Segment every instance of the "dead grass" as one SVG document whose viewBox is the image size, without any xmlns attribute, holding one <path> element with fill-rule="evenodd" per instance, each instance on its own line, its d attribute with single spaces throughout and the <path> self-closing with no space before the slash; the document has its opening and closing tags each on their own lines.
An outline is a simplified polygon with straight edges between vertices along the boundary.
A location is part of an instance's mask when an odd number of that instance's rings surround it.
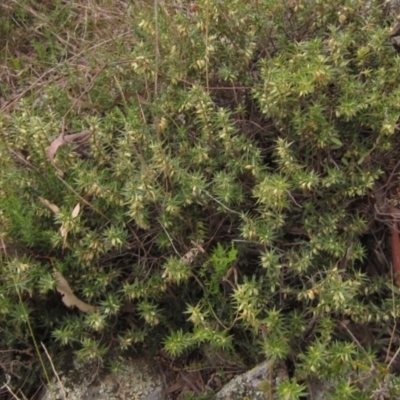
<svg viewBox="0 0 400 400">
<path fill-rule="evenodd" d="M 0 46 L 0 104 L 2 113 L 9 113 L 22 97 L 29 95 L 37 97 L 48 84 L 55 83 L 73 99 L 77 97 L 93 75 L 102 67 L 108 64 L 127 57 L 137 41 L 131 25 L 131 18 L 138 8 L 146 5 L 137 3 L 133 6 L 127 1 L 118 0 L 114 1 L 105 0 L 101 1 L 86 0 L 82 1 L 36 2 L 28 0 L 9 0 L 0 5 L 0 19 L 2 27 Z"/>
</svg>

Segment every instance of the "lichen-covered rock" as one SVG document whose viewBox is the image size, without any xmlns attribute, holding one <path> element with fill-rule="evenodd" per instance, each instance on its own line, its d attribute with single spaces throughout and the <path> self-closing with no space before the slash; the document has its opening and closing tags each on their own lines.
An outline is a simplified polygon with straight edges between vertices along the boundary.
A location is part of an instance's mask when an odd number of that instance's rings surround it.
<svg viewBox="0 0 400 400">
<path fill-rule="evenodd" d="M 258 400 L 264 400 L 268 397 L 269 387 L 275 384 L 276 379 L 282 376 L 287 376 L 287 372 L 283 367 L 278 369 L 274 368 L 274 371 L 271 371 L 270 365 L 267 361 L 258 365 L 249 371 L 233 379 L 219 391 L 216 396 L 216 400 L 241 400 L 245 399 Z"/>
<path fill-rule="evenodd" d="M 288 378 L 287 369 L 283 363 L 277 364 L 273 367 L 267 362 L 263 362 L 245 373 L 236 377 L 223 387 L 216 396 L 214 400 L 271 400 L 277 398 L 276 391 L 276 386 L 280 380 Z M 332 391 L 333 386 L 331 382 L 324 382 L 316 379 L 309 382 L 308 389 L 312 399 L 319 400 L 325 400 L 327 393 Z"/>
<path fill-rule="evenodd" d="M 56 379 L 53 380 L 50 390 L 46 390 L 43 400 L 107 400 L 161 400 L 165 399 L 161 378 L 149 361 L 141 358 L 134 360 L 125 361 L 122 370 L 115 374 L 107 373 L 104 374 L 100 373 L 94 379 L 90 376 L 96 373 L 86 366 L 76 366 L 65 371 L 58 371 L 62 385 L 62 387 Z"/>
</svg>

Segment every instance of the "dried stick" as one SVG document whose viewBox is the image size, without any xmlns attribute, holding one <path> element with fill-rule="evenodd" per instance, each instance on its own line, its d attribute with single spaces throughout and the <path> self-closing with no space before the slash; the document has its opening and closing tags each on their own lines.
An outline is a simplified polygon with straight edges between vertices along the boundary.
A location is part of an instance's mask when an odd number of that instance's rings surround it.
<svg viewBox="0 0 400 400">
<path fill-rule="evenodd" d="M 400 288 L 400 241 L 398 229 L 398 222 L 394 219 L 393 224 L 391 231 L 391 237 L 392 259 L 392 264 L 394 280 L 396 285 L 396 287 Z"/>
</svg>

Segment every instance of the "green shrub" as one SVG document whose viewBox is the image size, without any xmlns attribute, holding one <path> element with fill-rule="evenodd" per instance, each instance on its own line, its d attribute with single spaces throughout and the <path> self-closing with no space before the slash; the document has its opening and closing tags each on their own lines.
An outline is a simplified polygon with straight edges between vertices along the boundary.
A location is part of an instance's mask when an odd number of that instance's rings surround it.
<svg viewBox="0 0 400 400">
<path fill-rule="evenodd" d="M 375 184 L 392 172 L 398 156 L 396 135 L 400 103 L 400 60 L 388 41 L 391 20 L 378 1 L 300 2 L 199 0 L 195 5 L 157 4 L 153 6 L 103 2 L 92 10 L 84 30 L 79 1 L 62 10 L 48 6 L 22 7 L 38 29 L 25 56 L 32 60 L 31 71 L 19 64 L 6 47 L 2 49 L 9 71 L 20 74 L 14 85 L 16 100 L 6 102 L 0 115 L 0 218 L 3 255 L 0 271 L 0 309 L 4 322 L 1 345 L 16 349 L 31 348 L 32 335 L 53 349 L 71 345 L 80 359 L 106 359 L 110 348 L 128 352 L 144 343 L 155 352 L 162 346 L 174 357 L 196 351 L 204 356 L 204 363 L 213 363 L 209 350 L 253 364 L 262 358 L 291 361 L 295 367 L 293 378 L 278 385 L 277 394 L 282 399 L 299 398 L 305 390 L 304 381 L 313 377 L 337 381 L 336 396 L 371 393 L 382 386 L 395 391 L 397 376 L 390 371 L 396 345 L 397 292 L 388 279 L 367 274 L 365 237 L 373 232 L 373 212 L 369 202 Z M 54 268 L 61 273 L 78 299 L 97 308 L 95 314 L 66 309 L 55 290 Z M 80 143 L 66 143 L 55 150 L 54 160 L 47 149 L 58 136 L 90 131 Z M 359 325 L 381 339 L 364 344 L 352 329 Z M 355 372 L 366 370 L 361 386 Z M 26 25 L 15 25 L 9 37 Z M 20 96 L 17 86 L 27 86 Z"/>
</svg>

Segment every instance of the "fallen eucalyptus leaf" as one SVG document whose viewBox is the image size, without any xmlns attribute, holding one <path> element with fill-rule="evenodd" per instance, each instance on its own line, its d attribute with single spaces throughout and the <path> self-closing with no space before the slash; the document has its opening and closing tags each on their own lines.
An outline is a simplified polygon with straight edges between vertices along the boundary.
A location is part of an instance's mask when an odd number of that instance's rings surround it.
<svg viewBox="0 0 400 400">
<path fill-rule="evenodd" d="M 77 204 L 74 208 L 71 215 L 72 215 L 72 218 L 76 218 L 79 214 L 80 210 L 80 203 L 77 203 Z"/>
<path fill-rule="evenodd" d="M 97 308 L 93 306 L 88 304 L 76 297 L 69 285 L 67 281 L 60 272 L 54 270 L 52 275 L 56 282 L 56 288 L 58 292 L 62 295 L 62 300 L 64 304 L 68 307 L 73 307 L 73 306 L 77 307 L 80 311 L 88 313 L 89 312 L 96 312 Z"/>
<path fill-rule="evenodd" d="M 59 207 L 56 205 L 52 203 L 46 199 L 40 196 L 38 198 L 42 204 L 43 204 L 49 208 L 52 211 L 56 214 L 58 214 L 60 211 Z"/>
<path fill-rule="evenodd" d="M 89 139 L 92 134 L 92 131 L 84 131 L 74 134 L 66 135 L 60 134 L 50 145 L 46 150 L 47 157 L 51 163 L 61 175 L 64 172 L 56 166 L 54 159 L 57 151 L 59 147 L 68 144 L 79 144 L 83 143 Z"/>
</svg>

